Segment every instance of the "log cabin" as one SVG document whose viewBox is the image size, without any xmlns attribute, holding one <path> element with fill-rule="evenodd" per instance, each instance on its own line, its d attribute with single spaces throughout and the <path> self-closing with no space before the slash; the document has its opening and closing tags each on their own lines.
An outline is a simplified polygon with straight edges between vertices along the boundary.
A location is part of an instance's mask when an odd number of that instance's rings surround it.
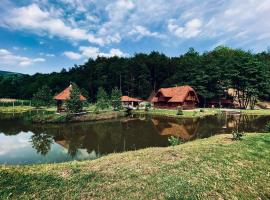
<svg viewBox="0 0 270 200">
<path fill-rule="evenodd" d="M 199 100 L 195 91 L 191 86 L 176 86 L 178 87 L 164 88 L 160 88 L 155 94 L 152 98 L 151 101 L 154 105 L 155 108 L 172 109 L 174 109 L 180 106 L 184 109 L 195 109 L 199 102 Z"/>
</svg>

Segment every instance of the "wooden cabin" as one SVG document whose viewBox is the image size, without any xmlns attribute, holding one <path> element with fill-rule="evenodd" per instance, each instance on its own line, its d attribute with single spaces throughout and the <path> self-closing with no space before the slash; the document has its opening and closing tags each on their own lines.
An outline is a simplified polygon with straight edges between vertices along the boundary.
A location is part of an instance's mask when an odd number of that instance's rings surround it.
<svg viewBox="0 0 270 200">
<path fill-rule="evenodd" d="M 56 100 L 57 108 L 57 112 L 60 112 L 64 110 L 63 106 L 64 102 L 70 98 L 70 94 L 72 89 L 72 85 L 71 83 L 68 87 L 54 97 L 54 100 Z M 84 96 L 80 95 L 80 100 L 82 101 L 86 101 L 86 98 Z"/>
<path fill-rule="evenodd" d="M 184 109 L 192 109 L 196 108 L 196 107 L 199 102 L 199 100 L 195 91 L 192 87 L 188 86 L 176 86 L 178 87 L 164 88 L 160 88 L 155 94 L 152 98 L 151 101 L 154 105 L 155 108 L 174 109 L 180 106 Z"/>
<path fill-rule="evenodd" d="M 123 96 L 122 95 L 121 100 L 123 107 L 126 106 L 138 107 L 139 105 L 143 100 L 127 96 Z"/>
</svg>

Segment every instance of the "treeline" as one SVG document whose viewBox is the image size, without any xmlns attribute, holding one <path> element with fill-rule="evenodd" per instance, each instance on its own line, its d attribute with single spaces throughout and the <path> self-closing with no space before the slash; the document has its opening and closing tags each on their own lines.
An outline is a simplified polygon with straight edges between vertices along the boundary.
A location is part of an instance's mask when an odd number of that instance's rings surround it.
<svg viewBox="0 0 270 200">
<path fill-rule="evenodd" d="M 39 88 L 46 84 L 51 89 L 53 93 L 57 93 L 67 87 L 70 82 L 74 82 L 88 94 L 90 101 L 95 101 L 98 88 L 103 87 L 107 93 L 111 93 L 112 89 L 116 87 L 120 89 L 123 95 L 127 95 L 147 99 L 152 91 L 156 91 L 161 87 L 169 87 L 177 85 L 190 85 L 194 87 L 203 103 L 212 98 L 221 98 L 225 96 L 227 88 L 234 88 L 238 91 L 238 95 L 247 101 L 252 101 L 252 99 L 270 99 L 270 52 L 254 53 L 238 49 L 232 49 L 224 46 L 220 46 L 211 51 L 200 54 L 192 48 L 184 54 L 177 57 L 169 57 L 156 51 L 149 54 L 140 53 L 128 58 L 124 58 L 114 57 L 110 58 L 98 57 L 96 60 L 90 59 L 84 64 L 79 66 L 76 65 L 68 70 L 64 69 L 58 73 L 28 75 L 20 75 L 0 76 L 0 98 L 4 97 L 13 98 L 28 99 L 32 98 Z"/>
</svg>

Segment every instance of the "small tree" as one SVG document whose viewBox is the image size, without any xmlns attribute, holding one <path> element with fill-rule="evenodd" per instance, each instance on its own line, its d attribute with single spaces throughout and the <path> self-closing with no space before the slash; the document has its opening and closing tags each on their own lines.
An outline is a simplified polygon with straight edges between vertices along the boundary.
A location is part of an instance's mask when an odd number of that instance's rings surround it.
<svg viewBox="0 0 270 200">
<path fill-rule="evenodd" d="M 97 105 L 96 103 L 97 109 L 105 110 L 103 109 L 109 108 L 109 98 L 105 90 L 103 89 L 105 88 L 99 87 L 97 94 Z"/>
<path fill-rule="evenodd" d="M 76 113 L 81 112 L 83 108 L 83 104 L 81 100 L 80 99 L 80 94 L 81 96 L 79 88 L 78 89 L 77 85 L 73 84 L 72 87 L 72 88 L 70 92 L 70 97 L 66 102 L 66 106 L 69 113 Z"/>
<path fill-rule="evenodd" d="M 42 106 L 49 106 L 52 102 L 52 93 L 50 88 L 46 85 L 42 86 L 33 96 L 33 101 L 34 105 L 39 106 L 37 107 Z"/>
<path fill-rule="evenodd" d="M 122 106 L 121 98 L 122 94 L 120 90 L 116 87 L 112 90 L 111 95 L 111 103 L 114 110 L 120 110 Z"/>
</svg>

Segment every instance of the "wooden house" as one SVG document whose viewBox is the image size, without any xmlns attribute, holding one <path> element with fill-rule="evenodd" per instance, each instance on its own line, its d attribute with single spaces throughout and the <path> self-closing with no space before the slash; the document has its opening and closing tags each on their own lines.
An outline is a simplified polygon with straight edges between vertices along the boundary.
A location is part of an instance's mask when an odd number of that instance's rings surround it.
<svg viewBox="0 0 270 200">
<path fill-rule="evenodd" d="M 63 106 L 64 102 L 70 98 L 70 94 L 72 89 L 72 85 L 71 83 L 68 87 L 54 97 L 54 100 L 56 100 L 57 106 L 57 111 L 59 112 L 63 111 Z M 84 96 L 80 95 L 80 100 L 82 101 L 86 101 L 86 98 Z"/>
<path fill-rule="evenodd" d="M 143 100 L 127 96 L 122 96 L 121 99 L 122 105 L 125 106 L 130 106 L 135 107 L 139 106 L 139 105 Z"/>
<path fill-rule="evenodd" d="M 149 101 L 153 103 L 155 108 L 173 109 L 178 107 L 179 106 L 180 106 L 184 109 L 194 109 L 197 105 L 199 102 L 199 100 L 195 91 L 192 87 L 188 86 L 176 86 L 178 87 L 164 88 L 160 88 L 151 99 L 152 100 Z"/>
</svg>

